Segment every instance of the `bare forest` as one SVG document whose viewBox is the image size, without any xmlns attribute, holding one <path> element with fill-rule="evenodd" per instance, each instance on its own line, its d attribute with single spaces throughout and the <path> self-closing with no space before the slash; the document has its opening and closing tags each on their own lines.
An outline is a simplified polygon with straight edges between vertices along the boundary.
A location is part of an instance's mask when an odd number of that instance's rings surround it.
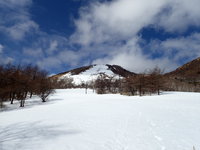
<svg viewBox="0 0 200 150">
<path fill-rule="evenodd" d="M 24 107 L 26 99 L 30 98 L 34 95 L 36 95 L 40 97 L 43 103 L 44 102 L 45 102 L 47 98 L 50 94 L 54 92 L 53 88 L 53 84 L 51 80 L 48 77 L 48 73 L 45 71 L 40 69 L 36 66 L 29 65 L 25 66 L 19 66 L 21 65 L 15 66 L 10 64 L 5 66 L 1 65 L 0 68 L 0 104 L 2 108 L 3 106 L 3 102 L 8 101 L 10 101 L 10 104 L 13 104 L 13 101 L 20 101 L 20 107 Z"/>
</svg>

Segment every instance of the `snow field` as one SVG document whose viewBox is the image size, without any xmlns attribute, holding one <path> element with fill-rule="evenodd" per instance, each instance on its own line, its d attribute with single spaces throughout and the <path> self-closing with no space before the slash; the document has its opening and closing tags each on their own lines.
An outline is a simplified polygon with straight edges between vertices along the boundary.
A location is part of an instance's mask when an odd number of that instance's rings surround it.
<svg viewBox="0 0 200 150">
<path fill-rule="evenodd" d="M 200 93 L 166 92 L 159 96 L 147 96 L 141 97 L 137 96 L 131 97 L 116 94 L 98 95 L 94 94 L 90 89 L 86 95 L 84 89 L 72 89 L 70 90 L 57 90 L 57 93 L 50 97 L 49 102 L 41 105 L 34 105 L 30 107 L 8 111 L 0 112 L 0 150 L 35 150 L 39 149 L 46 150 L 148 150 L 191 150 L 194 145 L 196 150 L 200 149 Z M 36 97 L 33 101 L 37 101 Z"/>
</svg>

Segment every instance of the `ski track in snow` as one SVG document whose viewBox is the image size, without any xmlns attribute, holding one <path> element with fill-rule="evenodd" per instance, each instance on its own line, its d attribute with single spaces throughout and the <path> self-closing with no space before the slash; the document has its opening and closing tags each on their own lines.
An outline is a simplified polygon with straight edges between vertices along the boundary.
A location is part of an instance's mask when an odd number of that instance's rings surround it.
<svg viewBox="0 0 200 150">
<path fill-rule="evenodd" d="M 7 111 L 0 112 L 0 150 L 36 150 L 40 149 L 45 150 L 191 150 L 194 145 L 196 150 L 200 149 L 200 93 L 166 92 L 160 96 L 147 96 L 141 97 L 137 96 L 131 97 L 116 94 L 98 95 L 94 94 L 90 89 L 86 95 L 84 89 L 72 89 L 70 90 L 57 90 L 57 93 L 50 97 L 49 102 L 39 105 L 28 105 L 37 103 L 40 100 L 36 97 L 32 100 L 27 100 L 28 108 L 17 109 L 13 109 L 19 105 L 16 101 L 12 107 L 10 104 Z"/>
</svg>

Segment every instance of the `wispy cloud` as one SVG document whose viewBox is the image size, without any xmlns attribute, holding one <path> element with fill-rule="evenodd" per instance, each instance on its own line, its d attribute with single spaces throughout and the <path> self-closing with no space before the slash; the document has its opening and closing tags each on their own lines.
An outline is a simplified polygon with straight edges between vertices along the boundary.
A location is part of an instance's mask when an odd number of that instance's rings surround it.
<svg viewBox="0 0 200 150">
<path fill-rule="evenodd" d="M 5 36 L 9 36 L 11 38 L 15 40 L 22 40 L 26 35 L 31 34 L 37 31 L 39 27 L 37 23 L 32 20 L 31 19 L 29 11 L 29 7 L 31 6 L 32 2 L 31 0 L 17 0 L 19 1 L 11 0 L 4 0 L 0 1 L 0 13 L 4 14 L 2 15 L 0 15 L 0 32 L 2 32 Z"/>
<path fill-rule="evenodd" d="M 0 45 L 0 55 L 3 51 L 4 46 L 1 44 Z"/>
<path fill-rule="evenodd" d="M 0 46 L 0 64 L 7 64 L 13 62 L 14 59 L 10 57 L 4 55 L 4 47 L 1 43 Z"/>
</svg>

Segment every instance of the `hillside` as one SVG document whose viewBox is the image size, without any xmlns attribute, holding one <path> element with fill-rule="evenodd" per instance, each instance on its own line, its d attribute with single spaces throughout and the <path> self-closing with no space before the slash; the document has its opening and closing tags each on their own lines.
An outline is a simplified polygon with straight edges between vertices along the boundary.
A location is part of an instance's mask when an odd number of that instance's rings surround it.
<svg viewBox="0 0 200 150">
<path fill-rule="evenodd" d="M 200 58 L 198 58 L 196 59 L 191 61 L 187 63 L 173 71 L 165 74 L 164 77 L 166 81 L 166 85 L 167 89 L 178 91 L 191 91 L 200 92 Z"/>
<path fill-rule="evenodd" d="M 200 57 L 196 59 L 191 61 L 176 69 L 176 70 L 166 74 L 168 76 L 179 78 L 196 78 L 200 79 Z"/>
</svg>

